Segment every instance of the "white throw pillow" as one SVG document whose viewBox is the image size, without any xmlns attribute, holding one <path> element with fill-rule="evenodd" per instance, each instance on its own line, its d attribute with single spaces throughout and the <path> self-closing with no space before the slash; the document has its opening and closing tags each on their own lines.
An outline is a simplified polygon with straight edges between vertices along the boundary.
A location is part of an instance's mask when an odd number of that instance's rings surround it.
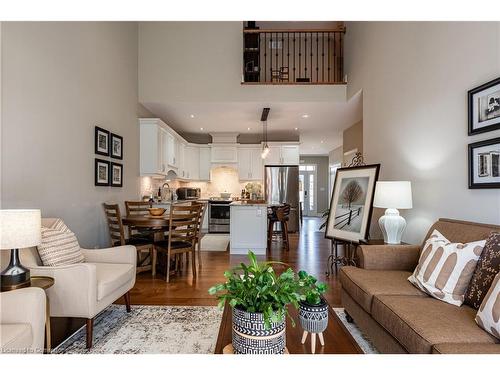
<svg viewBox="0 0 500 375">
<path fill-rule="evenodd" d="M 64 223 L 61 219 L 57 219 L 51 226 L 50 228 L 42 227 L 41 230 L 41 244 L 37 246 L 38 252 L 44 266 L 58 266 L 78 263 L 82 263 L 84 259 L 81 249 L 75 235 Z"/>
<path fill-rule="evenodd" d="M 492 334 L 500 340 L 500 273 L 498 273 L 495 278 L 490 288 L 479 309 L 475 319 L 478 325 L 486 331 Z"/>
<path fill-rule="evenodd" d="M 464 296 L 475 269 L 478 260 L 485 245 L 486 240 L 477 241 L 464 244 L 460 243 L 451 243 L 438 231 L 435 229 L 426 242 L 420 257 L 418 265 L 413 274 L 407 279 L 413 284 L 420 289 L 433 297 L 454 305 L 461 306 L 464 300 Z"/>
</svg>

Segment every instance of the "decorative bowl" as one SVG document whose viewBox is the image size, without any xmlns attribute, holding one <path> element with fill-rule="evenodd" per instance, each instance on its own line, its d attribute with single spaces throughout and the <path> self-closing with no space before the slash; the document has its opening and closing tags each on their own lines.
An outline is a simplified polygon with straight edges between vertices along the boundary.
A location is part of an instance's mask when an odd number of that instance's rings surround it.
<svg viewBox="0 0 500 375">
<path fill-rule="evenodd" d="M 225 192 L 224 193 L 220 193 L 220 197 L 224 199 L 229 199 L 231 197 L 231 193 Z"/>
<path fill-rule="evenodd" d="M 161 208 L 155 207 L 157 208 L 148 208 L 150 215 L 155 216 L 160 216 L 164 214 L 166 210 L 165 208 Z"/>
</svg>

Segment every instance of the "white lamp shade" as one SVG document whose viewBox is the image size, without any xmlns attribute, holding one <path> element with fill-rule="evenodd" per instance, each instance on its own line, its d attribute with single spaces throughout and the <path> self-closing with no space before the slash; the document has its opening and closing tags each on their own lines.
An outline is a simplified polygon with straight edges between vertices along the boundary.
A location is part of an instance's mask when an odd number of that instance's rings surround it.
<svg viewBox="0 0 500 375">
<path fill-rule="evenodd" d="M 16 210 L 0 210 L 0 249 L 5 250 L 30 247 L 39 245 L 41 242 L 41 212 L 37 209 L 32 209 L 26 210 L 22 209 Z"/>
<path fill-rule="evenodd" d="M 382 208 L 405 209 L 412 209 L 412 202 L 411 181 L 377 181 L 376 186 L 374 200 L 374 207 Z"/>
</svg>

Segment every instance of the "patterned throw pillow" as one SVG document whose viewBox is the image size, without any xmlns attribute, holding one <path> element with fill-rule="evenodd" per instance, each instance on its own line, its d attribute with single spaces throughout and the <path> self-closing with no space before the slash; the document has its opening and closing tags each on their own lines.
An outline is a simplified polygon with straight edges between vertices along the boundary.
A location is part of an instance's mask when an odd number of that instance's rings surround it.
<svg viewBox="0 0 500 375">
<path fill-rule="evenodd" d="M 84 260 L 79 244 L 73 232 L 71 232 L 61 219 L 57 219 L 51 226 L 50 228 L 42 227 L 41 230 L 41 243 L 37 248 L 41 259 L 44 266 L 58 266 L 78 263 L 82 263 Z"/>
<path fill-rule="evenodd" d="M 464 303 L 476 309 L 479 308 L 495 277 L 500 271 L 500 233 L 492 232 L 486 241 L 484 249 L 480 257 L 465 296 Z"/>
<path fill-rule="evenodd" d="M 473 242 L 465 244 L 459 243 L 451 243 L 438 231 L 435 229 L 425 244 L 417 266 L 414 273 L 407 279 L 417 287 L 433 297 L 454 305 L 461 306 L 464 300 L 464 295 L 469 284 L 479 258 L 485 245 L 485 240 Z"/>
<path fill-rule="evenodd" d="M 479 309 L 475 319 L 478 325 L 486 331 L 492 334 L 500 340 L 500 273 L 497 274 L 486 295 Z"/>
</svg>

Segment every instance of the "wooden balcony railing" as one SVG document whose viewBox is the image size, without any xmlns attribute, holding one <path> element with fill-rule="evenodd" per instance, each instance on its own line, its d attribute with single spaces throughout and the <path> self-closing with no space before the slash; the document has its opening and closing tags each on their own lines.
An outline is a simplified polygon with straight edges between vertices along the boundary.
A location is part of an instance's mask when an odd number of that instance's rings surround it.
<svg viewBox="0 0 500 375">
<path fill-rule="evenodd" d="M 344 84 L 343 63 L 343 40 L 345 32 L 345 27 L 335 29 L 313 30 L 288 29 L 284 30 L 256 29 L 244 29 L 243 34 L 243 84 Z"/>
</svg>

